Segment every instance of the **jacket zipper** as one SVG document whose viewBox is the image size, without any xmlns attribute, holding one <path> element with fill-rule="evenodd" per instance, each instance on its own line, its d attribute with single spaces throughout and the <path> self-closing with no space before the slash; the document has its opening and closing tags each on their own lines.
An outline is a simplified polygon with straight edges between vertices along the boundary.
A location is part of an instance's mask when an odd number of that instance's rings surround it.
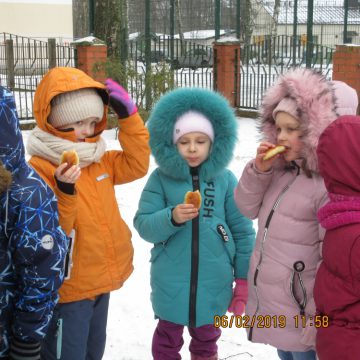
<svg viewBox="0 0 360 360">
<path fill-rule="evenodd" d="M 196 302 L 198 282 L 199 258 L 199 216 L 198 216 L 192 220 L 192 234 L 191 257 L 191 271 L 190 288 L 189 311 L 189 327 L 196 327 Z M 200 190 L 199 179 L 198 168 L 190 168 L 190 171 L 192 178 L 193 191 Z"/>
<path fill-rule="evenodd" d="M 297 170 L 296 176 L 282 189 L 273 205 L 271 210 L 267 218 L 265 225 L 264 232 L 261 243 L 260 250 L 260 255 L 259 259 L 254 275 L 253 286 L 255 291 L 256 297 L 256 309 L 254 314 L 254 318 L 256 318 L 259 308 L 260 304 L 257 286 L 257 279 L 260 269 L 263 257 L 264 246 L 267 236 L 268 231 L 272 217 L 275 211 L 279 205 L 283 197 L 295 180 L 300 173 L 300 168 L 294 161 L 293 164 Z M 250 327 L 248 338 L 251 342 L 253 335 L 253 327 Z"/>
</svg>

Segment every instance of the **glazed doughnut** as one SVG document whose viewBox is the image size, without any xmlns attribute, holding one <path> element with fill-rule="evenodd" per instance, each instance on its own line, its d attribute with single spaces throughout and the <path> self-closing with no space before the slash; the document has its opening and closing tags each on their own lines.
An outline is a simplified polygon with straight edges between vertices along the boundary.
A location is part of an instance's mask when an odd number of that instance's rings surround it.
<svg viewBox="0 0 360 360">
<path fill-rule="evenodd" d="M 276 155 L 281 153 L 285 151 L 286 150 L 285 146 L 279 145 L 274 148 L 271 149 L 266 152 L 264 157 L 263 158 L 264 162 L 265 161 L 275 156 Z"/>
<path fill-rule="evenodd" d="M 77 152 L 74 150 L 70 150 L 68 151 L 64 151 L 61 156 L 60 160 L 60 164 L 67 163 L 68 165 L 63 169 L 61 174 L 63 174 L 70 168 L 74 165 L 79 165 L 79 158 Z"/>
<path fill-rule="evenodd" d="M 187 204 L 192 204 L 198 209 L 200 209 L 202 199 L 199 190 L 194 191 L 196 192 L 189 191 L 185 194 L 184 203 Z"/>
</svg>

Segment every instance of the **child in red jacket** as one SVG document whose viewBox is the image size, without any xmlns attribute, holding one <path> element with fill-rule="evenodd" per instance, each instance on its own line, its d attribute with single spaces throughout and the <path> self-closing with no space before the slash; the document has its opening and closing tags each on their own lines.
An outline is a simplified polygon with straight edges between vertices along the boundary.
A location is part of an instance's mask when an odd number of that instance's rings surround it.
<svg viewBox="0 0 360 360">
<path fill-rule="evenodd" d="M 316 342 L 317 353 L 320 360 L 347 360 L 359 358 L 360 350 L 360 225 L 360 177 L 359 173 L 360 163 L 360 116 L 342 116 L 329 126 L 321 135 L 317 150 L 320 172 L 323 177 L 330 201 L 318 211 L 318 217 L 321 224 L 326 230 L 323 246 L 323 261 L 320 266 L 317 274 L 314 289 L 314 297 L 318 314 L 314 320 L 318 328 Z"/>
</svg>

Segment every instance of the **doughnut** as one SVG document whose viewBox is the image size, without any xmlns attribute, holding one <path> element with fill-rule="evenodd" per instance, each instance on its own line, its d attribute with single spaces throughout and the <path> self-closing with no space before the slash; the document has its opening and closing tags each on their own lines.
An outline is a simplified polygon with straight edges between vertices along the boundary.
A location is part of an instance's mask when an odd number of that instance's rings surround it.
<svg viewBox="0 0 360 360">
<path fill-rule="evenodd" d="M 198 209 L 200 209 L 202 199 L 199 190 L 197 190 L 193 192 L 192 191 L 188 191 L 185 195 L 184 202 L 186 204 L 192 204 Z"/>
<path fill-rule="evenodd" d="M 77 152 L 74 150 L 70 150 L 68 151 L 64 151 L 61 156 L 60 160 L 60 164 L 67 163 L 68 165 L 63 169 L 61 174 L 63 174 L 70 168 L 74 165 L 79 165 L 79 158 Z"/>
<path fill-rule="evenodd" d="M 286 150 L 285 146 L 279 145 L 274 148 L 271 149 L 266 152 L 264 157 L 263 158 L 264 162 L 265 161 L 275 156 L 276 155 L 281 153 L 285 151 Z"/>
</svg>

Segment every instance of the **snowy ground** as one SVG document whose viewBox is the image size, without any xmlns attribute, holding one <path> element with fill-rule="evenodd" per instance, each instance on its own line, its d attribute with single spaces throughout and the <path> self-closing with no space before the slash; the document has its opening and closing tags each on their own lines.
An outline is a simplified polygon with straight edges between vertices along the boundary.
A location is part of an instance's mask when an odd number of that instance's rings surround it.
<svg viewBox="0 0 360 360">
<path fill-rule="evenodd" d="M 122 216 L 132 230 L 133 236 L 133 242 L 135 250 L 134 263 L 135 271 L 120 290 L 114 291 L 111 296 L 108 322 L 107 343 L 104 360 L 151 360 L 151 343 L 153 331 L 156 325 L 153 315 L 150 300 L 150 282 L 149 278 L 150 266 L 149 262 L 151 245 L 141 239 L 131 224 L 136 211 L 139 198 L 148 176 L 126 185 L 117 186 L 116 194 Z M 246 338 L 245 330 L 234 327 L 225 329 L 218 343 L 219 347 L 219 359 L 244 360 L 250 359 L 259 360 L 273 360 L 278 359 L 275 349 L 269 346 L 251 343 Z M 239 141 L 235 151 L 234 158 L 229 167 L 239 178 L 246 163 L 255 156 L 258 139 L 254 119 L 239 118 Z M 114 130 L 107 130 L 103 136 L 107 141 L 108 149 L 115 149 L 119 147 Z M 190 360 L 188 348 L 189 336 L 185 329 L 185 342 L 181 354 L 184 360 Z M 152 157 L 148 175 L 154 170 L 156 165 Z M 25 130 L 24 135 L 24 141 L 28 138 Z"/>
</svg>

